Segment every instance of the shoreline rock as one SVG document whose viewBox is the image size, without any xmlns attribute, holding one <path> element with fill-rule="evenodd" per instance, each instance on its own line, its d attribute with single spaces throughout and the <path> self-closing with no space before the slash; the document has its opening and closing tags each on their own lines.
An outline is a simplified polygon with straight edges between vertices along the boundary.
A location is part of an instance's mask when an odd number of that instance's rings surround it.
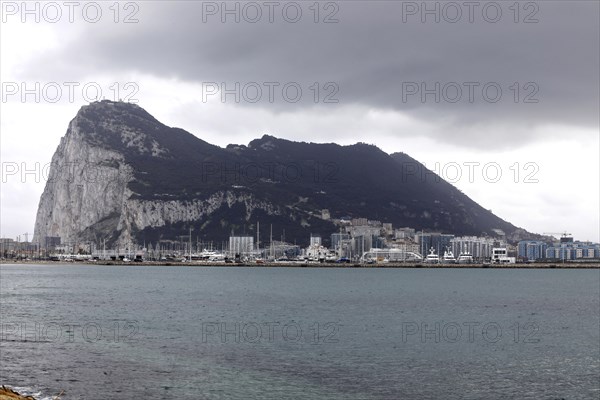
<svg viewBox="0 0 600 400">
<path fill-rule="evenodd" d="M 15 391 L 10 388 L 3 385 L 0 388 L 0 400 L 37 400 L 33 397 L 31 396 L 25 396 L 21 395 Z"/>
</svg>

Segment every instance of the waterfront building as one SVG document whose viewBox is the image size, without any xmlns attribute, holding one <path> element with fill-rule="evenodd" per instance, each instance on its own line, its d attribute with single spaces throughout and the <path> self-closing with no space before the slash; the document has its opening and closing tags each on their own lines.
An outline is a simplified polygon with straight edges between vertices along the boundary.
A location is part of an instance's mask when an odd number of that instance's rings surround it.
<svg viewBox="0 0 600 400">
<path fill-rule="evenodd" d="M 443 253 L 447 248 L 451 248 L 451 240 L 455 238 L 453 234 L 431 233 L 426 233 L 420 232 L 415 235 L 416 242 L 419 244 L 420 254 L 428 254 L 429 249 L 433 248 L 437 255 L 443 254 Z"/>
<path fill-rule="evenodd" d="M 508 250 L 506 247 L 498 248 L 494 247 L 492 250 L 492 254 L 491 261 L 492 263 L 501 264 L 514 264 L 516 260 L 515 261 L 515 257 L 509 257 L 508 254 Z"/>
<path fill-rule="evenodd" d="M 362 262 L 368 262 L 372 261 L 377 262 L 419 262 L 423 260 L 423 258 L 419 253 L 403 248 L 388 248 L 384 249 L 380 248 L 375 248 L 363 253 L 360 260 Z"/>
<path fill-rule="evenodd" d="M 396 239 L 409 239 L 413 240 L 415 236 L 415 229 L 407 227 L 403 227 L 405 228 L 399 228 L 394 231 L 395 240 Z"/>
<path fill-rule="evenodd" d="M 229 251 L 232 256 L 238 255 L 247 255 L 253 252 L 254 248 L 254 237 L 250 236 L 230 236 L 229 241 Z"/>
<path fill-rule="evenodd" d="M 310 240 L 310 246 L 321 246 L 322 243 L 321 236 L 317 235 L 311 235 Z"/>
<path fill-rule="evenodd" d="M 339 251 L 342 241 L 346 241 L 350 239 L 350 235 L 346 233 L 333 233 L 331 236 L 331 249 L 335 251 Z"/>
<path fill-rule="evenodd" d="M 546 249 L 548 248 L 548 244 L 542 241 L 527 240 L 523 241 L 520 241 L 517 246 L 517 255 L 519 260 L 528 261 L 533 261 L 546 258 Z"/>
<path fill-rule="evenodd" d="M 389 248 L 395 248 L 402 249 L 403 251 L 415 253 L 421 256 L 420 249 L 419 245 L 413 242 L 407 241 L 403 241 L 405 242 L 397 242 L 390 245 Z"/>
<path fill-rule="evenodd" d="M 502 247 L 502 243 L 494 239 L 474 236 L 465 236 L 461 237 L 458 237 L 451 239 L 451 249 L 455 256 L 458 257 L 462 254 L 470 254 L 475 262 L 482 262 L 491 259 L 492 255 L 492 249 L 495 247 Z"/>
<path fill-rule="evenodd" d="M 353 256 L 353 241 L 352 237 L 347 239 L 342 239 L 339 244 L 337 248 L 332 248 L 331 250 L 340 258 L 346 258 L 351 259 Z"/>
<path fill-rule="evenodd" d="M 600 244 L 596 243 L 587 242 L 573 241 L 572 238 L 566 238 L 572 240 L 567 240 L 563 241 L 561 237 L 561 241 L 551 246 L 546 249 L 546 258 L 565 261 L 575 260 L 600 259 Z"/>
<path fill-rule="evenodd" d="M 360 256 L 366 252 L 371 250 L 373 247 L 373 235 L 358 235 L 352 237 L 352 243 L 353 253 Z"/>
<path fill-rule="evenodd" d="M 8 257 L 15 253 L 17 246 L 16 248 L 16 243 L 13 239 L 7 238 L 0 238 L 0 257 Z"/>
<path fill-rule="evenodd" d="M 277 260 L 282 259 L 292 259 L 300 255 L 302 252 L 299 246 L 290 243 L 279 241 L 273 241 L 269 247 L 263 251 L 268 259 L 273 259 Z"/>
</svg>

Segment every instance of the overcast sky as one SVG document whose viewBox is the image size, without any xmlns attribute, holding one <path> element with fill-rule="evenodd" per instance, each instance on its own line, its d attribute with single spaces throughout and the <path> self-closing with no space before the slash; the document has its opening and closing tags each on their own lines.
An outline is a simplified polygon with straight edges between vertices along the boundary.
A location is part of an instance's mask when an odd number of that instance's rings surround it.
<svg viewBox="0 0 600 400">
<path fill-rule="evenodd" d="M 45 183 L 42 174 L 10 174 L 15 167 L 33 169 L 47 164 L 78 109 L 95 97 L 98 86 L 106 100 L 132 99 L 166 125 L 181 127 L 212 144 L 246 143 L 266 133 L 291 140 L 350 144 L 360 141 L 375 144 L 388 153 L 403 151 L 437 171 L 481 205 L 514 224 L 536 233 L 568 231 L 577 239 L 600 241 L 599 88 L 599 1 L 573 1 L 501 2 L 438 2 L 349 1 L 311 2 L 226 2 L 182 2 L 164 1 L 111 2 L 76 2 L 70 7 L 61 2 L 29 2 L 27 14 L 22 2 L 2 1 L 0 76 L 2 83 L 1 124 L 2 187 L 1 196 L 1 237 L 13 237 L 32 231 L 38 202 Z M 23 97 L 24 87 L 35 92 L 39 82 L 39 100 L 32 92 Z M 477 163 L 470 177 L 468 163 Z"/>
</svg>

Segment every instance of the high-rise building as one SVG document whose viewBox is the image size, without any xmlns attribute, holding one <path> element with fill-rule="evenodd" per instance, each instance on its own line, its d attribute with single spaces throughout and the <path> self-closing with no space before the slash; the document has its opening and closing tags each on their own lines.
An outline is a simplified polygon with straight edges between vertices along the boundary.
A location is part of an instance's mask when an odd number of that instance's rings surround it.
<svg viewBox="0 0 600 400">
<path fill-rule="evenodd" d="M 232 255 L 246 255 L 250 253 L 254 250 L 254 237 L 250 236 L 230 236 L 229 241 L 229 250 Z"/>
<path fill-rule="evenodd" d="M 451 240 L 451 247 L 455 257 L 459 256 L 466 253 L 471 255 L 474 261 L 482 262 L 488 260 L 492 257 L 492 251 L 494 247 L 502 247 L 495 239 L 473 236 L 465 236 L 463 237 L 457 237 Z"/>
<path fill-rule="evenodd" d="M 330 248 L 334 251 L 338 251 L 340 247 L 342 242 L 350 239 L 350 235 L 345 233 L 333 233 L 331 236 L 331 246 Z"/>
<path fill-rule="evenodd" d="M 349 233 L 350 233 L 352 237 L 363 236 L 380 236 L 381 232 L 381 228 L 372 226 L 365 225 L 362 225 L 358 226 L 353 226 L 349 229 Z"/>
<path fill-rule="evenodd" d="M 450 234 L 434 233 L 426 233 L 420 232 L 415 235 L 415 239 L 419 245 L 421 255 L 428 254 L 429 250 L 433 248 L 437 255 L 443 254 L 446 249 L 447 248 L 451 247 L 451 240 L 454 239 L 454 235 Z"/>
<path fill-rule="evenodd" d="M 321 236 L 317 235 L 311 235 L 310 240 L 310 246 L 321 246 L 322 241 L 321 240 Z"/>
<path fill-rule="evenodd" d="M 553 259 L 566 261 L 570 260 L 600 259 L 600 244 L 596 243 L 575 241 L 561 241 L 561 242 L 547 248 L 545 253 L 547 259 Z"/>
<path fill-rule="evenodd" d="M 517 254 L 519 259 L 527 261 L 534 261 L 540 259 L 546 258 L 546 250 L 548 246 L 546 242 L 538 241 L 527 240 L 525 241 L 520 241 L 517 246 L 518 250 Z"/>
<path fill-rule="evenodd" d="M 395 232 L 393 232 L 393 228 L 392 223 L 383 223 L 382 226 L 382 230 L 383 230 L 385 235 L 391 235 Z"/>
<path fill-rule="evenodd" d="M 13 239 L 7 238 L 0 238 L 0 257 L 7 257 L 16 251 L 16 243 Z"/>
<path fill-rule="evenodd" d="M 366 252 L 370 251 L 373 246 L 373 235 L 361 235 L 352 237 L 353 243 L 353 251 L 359 258 Z"/>
<path fill-rule="evenodd" d="M 414 239 L 415 235 L 415 229 L 406 227 L 402 228 L 400 228 L 396 229 L 394 233 L 396 239 Z"/>
</svg>

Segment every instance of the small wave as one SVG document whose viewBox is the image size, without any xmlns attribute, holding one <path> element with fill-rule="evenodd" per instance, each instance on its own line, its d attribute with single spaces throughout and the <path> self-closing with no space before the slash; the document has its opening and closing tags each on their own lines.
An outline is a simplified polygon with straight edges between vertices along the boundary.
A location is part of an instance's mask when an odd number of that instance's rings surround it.
<svg viewBox="0 0 600 400">
<path fill-rule="evenodd" d="M 20 395 L 25 396 L 31 396 L 35 398 L 37 400 L 53 400 L 62 399 L 62 395 L 61 397 L 57 397 L 56 395 L 47 395 L 42 393 L 42 392 L 30 387 L 11 387 L 11 389 L 19 393 Z"/>
</svg>

